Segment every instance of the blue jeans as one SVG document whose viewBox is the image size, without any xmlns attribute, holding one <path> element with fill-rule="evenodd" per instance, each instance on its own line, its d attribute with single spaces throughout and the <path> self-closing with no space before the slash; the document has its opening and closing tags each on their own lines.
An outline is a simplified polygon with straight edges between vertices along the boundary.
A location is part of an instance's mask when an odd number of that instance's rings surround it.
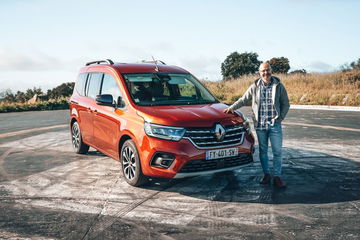
<svg viewBox="0 0 360 240">
<path fill-rule="evenodd" d="M 274 126 L 269 126 L 268 130 L 256 130 L 259 146 L 259 155 L 264 174 L 270 174 L 269 166 L 268 149 L 268 140 L 270 139 L 273 155 L 273 162 L 274 176 L 281 176 L 282 164 L 282 127 L 280 122 L 275 122 Z"/>
</svg>

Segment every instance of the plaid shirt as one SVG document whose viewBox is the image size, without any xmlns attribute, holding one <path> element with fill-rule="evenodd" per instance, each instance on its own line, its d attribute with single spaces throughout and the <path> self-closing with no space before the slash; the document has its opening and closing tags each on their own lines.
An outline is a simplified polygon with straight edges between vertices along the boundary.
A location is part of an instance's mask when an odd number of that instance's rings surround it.
<svg viewBox="0 0 360 240">
<path fill-rule="evenodd" d="M 256 129 L 259 130 L 267 130 L 269 127 L 269 125 L 273 125 L 275 120 L 274 119 L 276 116 L 276 111 L 274 105 L 272 101 L 272 90 L 273 80 L 271 77 L 270 83 L 266 85 L 265 85 L 263 81 L 261 79 L 260 86 L 260 99 L 259 114 L 259 118 L 258 125 Z"/>
</svg>

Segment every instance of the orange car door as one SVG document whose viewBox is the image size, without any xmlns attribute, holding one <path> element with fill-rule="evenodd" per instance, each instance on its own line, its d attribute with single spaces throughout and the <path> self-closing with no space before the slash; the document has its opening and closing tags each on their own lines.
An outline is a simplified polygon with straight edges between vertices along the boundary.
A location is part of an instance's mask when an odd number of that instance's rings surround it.
<svg viewBox="0 0 360 240">
<path fill-rule="evenodd" d="M 103 106 L 97 105 L 98 112 L 94 114 L 94 136 L 95 144 L 99 149 L 116 158 L 118 151 L 118 145 L 120 126 L 119 116 L 115 110 L 115 107 L 107 106 Z M 116 82 L 114 77 L 109 74 L 105 74 L 102 82 L 100 94 L 109 94 L 113 96 L 114 104 L 115 104 L 119 96 L 121 96 L 119 87 Z"/>
<path fill-rule="evenodd" d="M 100 85 L 103 74 L 101 73 L 91 73 L 88 79 L 86 87 L 86 99 L 84 99 L 83 106 L 83 111 L 79 112 L 80 117 L 81 121 L 80 125 L 82 133 L 83 140 L 87 143 L 94 145 L 93 128 L 94 121 L 93 121 L 97 106 L 95 100 L 97 94 L 98 96 L 100 89 Z"/>
</svg>

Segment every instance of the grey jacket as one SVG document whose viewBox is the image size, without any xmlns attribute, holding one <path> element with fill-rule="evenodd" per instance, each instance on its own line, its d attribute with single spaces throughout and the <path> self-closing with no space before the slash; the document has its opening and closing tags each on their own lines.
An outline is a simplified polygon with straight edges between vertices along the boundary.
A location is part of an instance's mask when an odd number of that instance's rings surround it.
<svg viewBox="0 0 360 240">
<path fill-rule="evenodd" d="M 243 96 L 230 106 L 231 109 L 235 110 L 243 106 L 249 106 L 251 102 L 253 114 L 253 119 L 255 128 L 258 123 L 259 118 L 260 96 L 260 83 L 261 79 L 257 79 L 247 90 Z M 281 122 L 285 117 L 288 111 L 290 106 L 288 97 L 287 92 L 285 88 L 281 82 L 279 78 L 272 76 L 273 80 L 272 93 L 272 101 L 276 110 L 276 114 L 275 121 Z"/>
</svg>

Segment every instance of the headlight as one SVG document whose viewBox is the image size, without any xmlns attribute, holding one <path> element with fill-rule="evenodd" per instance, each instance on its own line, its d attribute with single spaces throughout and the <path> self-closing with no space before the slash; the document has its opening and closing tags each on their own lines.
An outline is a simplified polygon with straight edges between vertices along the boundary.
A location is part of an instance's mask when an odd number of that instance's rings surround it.
<svg viewBox="0 0 360 240">
<path fill-rule="evenodd" d="M 178 127 L 174 127 L 159 125 L 154 124 L 146 122 L 145 121 L 144 127 L 145 133 L 149 136 L 150 136 L 163 139 L 175 141 L 179 141 L 183 136 L 185 132 L 185 129 L 183 128 Z"/>
<path fill-rule="evenodd" d="M 239 116 L 243 118 L 243 119 L 247 119 L 246 118 L 242 112 L 238 110 L 233 111 Z"/>
<path fill-rule="evenodd" d="M 250 130 L 250 123 L 249 119 L 245 117 L 245 119 L 244 123 L 243 123 L 246 130 Z"/>
<path fill-rule="evenodd" d="M 245 120 L 243 124 L 244 127 L 248 135 L 251 135 L 253 139 L 255 139 L 254 135 L 251 129 L 250 122 L 251 121 L 247 118 L 245 118 Z"/>
</svg>

